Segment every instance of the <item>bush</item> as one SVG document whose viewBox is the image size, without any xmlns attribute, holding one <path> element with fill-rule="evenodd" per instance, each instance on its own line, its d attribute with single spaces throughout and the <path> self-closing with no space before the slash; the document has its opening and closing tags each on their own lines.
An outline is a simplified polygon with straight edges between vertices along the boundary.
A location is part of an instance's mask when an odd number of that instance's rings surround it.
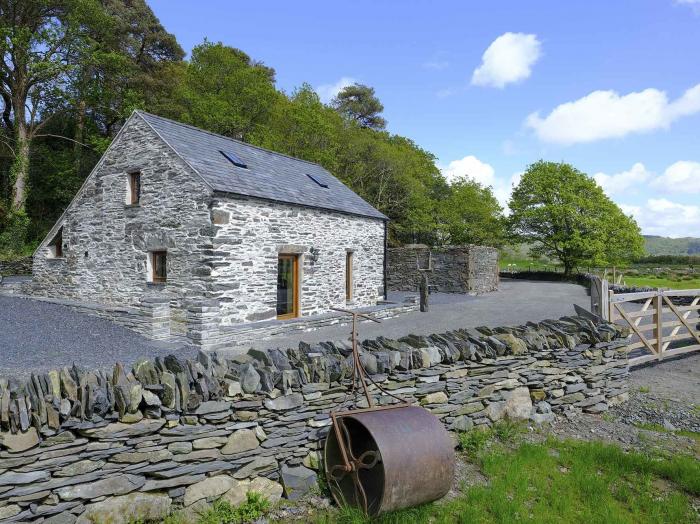
<svg viewBox="0 0 700 524">
<path fill-rule="evenodd" d="M 247 495 L 247 501 L 240 505 L 235 507 L 225 501 L 220 500 L 214 503 L 212 507 L 201 516 L 198 524 L 242 524 L 252 522 L 261 518 L 270 509 L 270 503 L 266 498 L 257 493 L 249 492 Z"/>
</svg>

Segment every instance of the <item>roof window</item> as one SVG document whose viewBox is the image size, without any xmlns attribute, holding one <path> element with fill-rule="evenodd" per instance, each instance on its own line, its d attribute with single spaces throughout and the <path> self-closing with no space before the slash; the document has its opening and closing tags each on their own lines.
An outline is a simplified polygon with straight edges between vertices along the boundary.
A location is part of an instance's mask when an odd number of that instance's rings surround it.
<svg viewBox="0 0 700 524">
<path fill-rule="evenodd" d="M 243 168 L 247 168 L 247 165 L 238 155 L 231 151 L 226 151 L 220 150 L 220 153 L 225 157 L 233 164 L 239 167 Z"/>
<path fill-rule="evenodd" d="M 312 175 L 311 174 L 307 174 L 307 178 L 308 177 L 314 182 L 318 185 L 323 188 L 328 188 L 328 184 L 321 181 Z"/>
</svg>

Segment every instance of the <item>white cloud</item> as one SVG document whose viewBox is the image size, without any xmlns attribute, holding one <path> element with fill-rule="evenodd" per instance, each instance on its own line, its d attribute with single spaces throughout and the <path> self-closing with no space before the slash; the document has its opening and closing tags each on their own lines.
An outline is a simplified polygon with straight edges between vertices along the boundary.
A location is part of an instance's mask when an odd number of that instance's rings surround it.
<svg viewBox="0 0 700 524">
<path fill-rule="evenodd" d="M 445 60 L 435 60 L 433 61 L 429 61 L 422 64 L 425 69 L 438 70 L 443 70 L 449 67 L 449 62 Z"/>
<path fill-rule="evenodd" d="M 358 82 L 357 80 L 351 77 L 342 77 L 337 82 L 330 84 L 323 84 L 316 87 L 315 90 L 320 99 L 323 103 L 330 103 L 341 90 Z"/>
<path fill-rule="evenodd" d="M 644 234 L 667 236 L 674 237 L 697 236 L 700 229 L 700 206 L 694 205 L 686 205 L 662 198 L 658 199 L 650 199 L 642 206 L 619 205 L 625 212 L 632 215 L 640 226 Z"/>
<path fill-rule="evenodd" d="M 452 96 L 460 92 L 460 90 L 459 89 L 451 88 L 444 88 L 442 89 L 441 89 L 436 92 L 436 96 L 439 98 L 444 98 Z"/>
<path fill-rule="evenodd" d="M 541 56 L 541 45 L 535 34 L 513 33 L 507 32 L 494 40 L 482 55 L 482 64 L 473 72 L 471 82 L 475 85 L 501 88 L 508 84 L 524 80 L 530 76 L 532 67 Z"/>
<path fill-rule="evenodd" d="M 470 179 L 475 181 L 484 186 L 490 186 L 493 190 L 494 195 L 501 205 L 507 211 L 507 204 L 514 186 L 518 184 L 522 173 L 513 174 L 509 179 L 504 179 L 495 175 L 495 170 L 490 164 L 483 162 L 473 155 L 469 155 L 461 159 L 452 161 L 446 166 L 439 166 L 442 173 L 445 178 L 450 184 L 463 179 Z"/>
<path fill-rule="evenodd" d="M 526 120 L 526 126 L 531 127 L 542 141 L 568 145 L 576 143 L 587 142 L 610 138 L 620 138 L 632 133 L 641 133 L 669 127 L 673 121 L 700 111 L 700 83 L 687 90 L 680 98 L 670 102 L 665 92 L 652 88 L 620 96 L 616 91 L 595 91 L 575 101 L 562 104 L 553 109 L 546 117 L 542 118 L 538 112 L 530 114 Z"/>
<path fill-rule="evenodd" d="M 699 14 L 700 12 L 700 0 L 675 0 L 675 3 L 681 5 L 685 5 L 690 6 L 694 13 Z"/>
<path fill-rule="evenodd" d="M 678 161 L 667 167 L 663 174 L 652 181 L 650 185 L 654 188 L 667 192 L 671 192 L 691 194 L 700 193 L 700 162 L 686 161 Z"/>
<path fill-rule="evenodd" d="M 469 155 L 461 159 L 452 161 L 445 167 L 441 167 L 441 172 L 448 182 L 452 183 L 461 179 L 469 178 L 476 181 L 482 185 L 489 186 L 493 184 L 495 177 L 495 169 L 489 164 L 483 162 L 473 155 Z"/>
<path fill-rule="evenodd" d="M 652 178 L 652 173 L 646 169 L 644 165 L 638 162 L 633 165 L 631 169 L 611 175 L 600 172 L 593 175 L 594 179 L 603 189 L 608 196 L 623 194 L 636 193 L 642 185 Z"/>
</svg>

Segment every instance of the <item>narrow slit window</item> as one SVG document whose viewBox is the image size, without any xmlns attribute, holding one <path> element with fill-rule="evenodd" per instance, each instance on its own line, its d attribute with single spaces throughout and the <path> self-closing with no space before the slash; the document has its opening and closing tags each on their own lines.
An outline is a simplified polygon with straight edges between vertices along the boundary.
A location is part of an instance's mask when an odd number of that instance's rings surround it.
<svg viewBox="0 0 700 524">
<path fill-rule="evenodd" d="M 167 280 L 167 251 L 155 251 L 151 253 L 151 281 L 154 283 L 165 283 Z"/>
<path fill-rule="evenodd" d="M 316 177 L 310 174 L 307 174 L 307 178 L 308 177 L 314 182 L 318 185 L 323 188 L 328 188 L 328 184 L 323 182 Z"/>
<path fill-rule="evenodd" d="M 353 252 L 346 252 L 346 269 L 345 274 L 346 300 L 349 301 L 353 299 Z"/>
<path fill-rule="evenodd" d="M 128 178 L 128 199 L 127 203 L 131 205 L 136 205 L 140 203 L 141 189 L 141 176 L 140 172 L 135 172 L 133 173 L 129 173 Z"/>
<path fill-rule="evenodd" d="M 50 258 L 63 258 L 63 227 L 61 227 L 48 245 L 50 253 Z"/>
</svg>

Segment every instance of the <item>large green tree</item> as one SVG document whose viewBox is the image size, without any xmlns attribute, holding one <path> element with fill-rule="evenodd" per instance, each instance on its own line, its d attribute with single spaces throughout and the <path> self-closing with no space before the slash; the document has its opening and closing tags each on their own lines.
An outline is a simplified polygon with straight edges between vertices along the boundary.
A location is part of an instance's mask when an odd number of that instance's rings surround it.
<svg viewBox="0 0 700 524">
<path fill-rule="evenodd" d="M 478 182 L 468 179 L 452 182 L 448 193 L 439 205 L 440 227 L 444 243 L 453 245 L 470 244 L 501 246 L 505 238 L 505 227 L 503 215 L 503 210 L 495 197 L 491 188 L 482 186 Z"/>
<path fill-rule="evenodd" d="M 172 83 L 170 92 L 163 93 L 161 98 L 151 103 L 151 109 L 160 114 L 234 138 L 247 141 L 260 134 L 261 128 L 268 123 L 272 109 L 280 94 L 275 88 L 275 74 L 273 69 L 253 60 L 241 50 L 218 43 L 205 42 L 193 48 L 190 61 L 181 67 L 168 73 Z"/>
<path fill-rule="evenodd" d="M 584 263 L 618 264 L 643 255 L 644 241 L 636 222 L 607 197 L 595 181 L 569 164 L 539 161 L 529 166 L 514 190 L 509 203 L 511 214 L 509 218 L 510 229 L 515 239 L 535 245 L 533 252 L 537 255 L 545 255 L 560 260 L 566 274 L 571 274 L 574 269 Z"/>
</svg>

